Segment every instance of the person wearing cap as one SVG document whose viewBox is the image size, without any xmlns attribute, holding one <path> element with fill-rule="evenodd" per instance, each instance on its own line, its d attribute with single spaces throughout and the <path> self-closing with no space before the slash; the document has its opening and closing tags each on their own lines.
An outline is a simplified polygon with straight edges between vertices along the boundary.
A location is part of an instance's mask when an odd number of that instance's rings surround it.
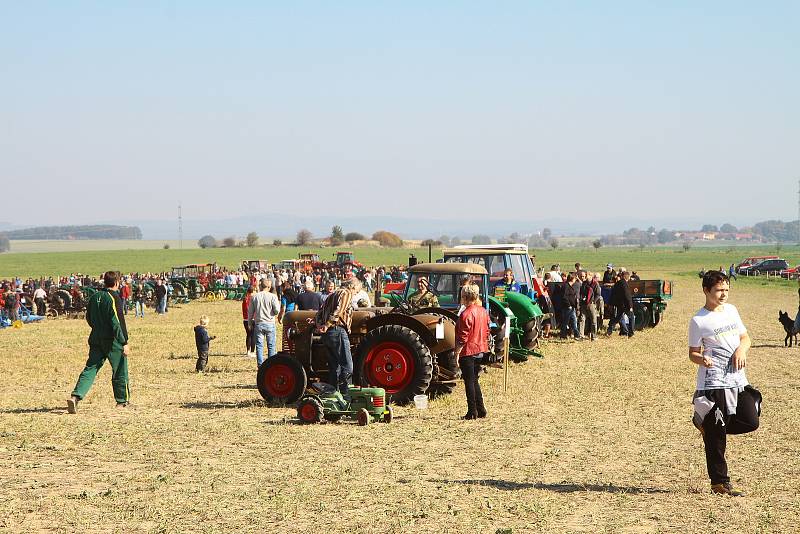
<svg viewBox="0 0 800 534">
<path fill-rule="evenodd" d="M 614 278 L 617 274 L 613 268 L 613 264 L 609 263 L 606 268 L 606 270 L 603 275 L 602 284 L 610 284 L 614 283 Z"/>
<path fill-rule="evenodd" d="M 439 307 L 438 297 L 429 289 L 429 280 L 425 277 L 419 277 L 417 280 L 417 291 L 407 300 L 412 307 L 417 309 L 429 307 Z"/>
</svg>

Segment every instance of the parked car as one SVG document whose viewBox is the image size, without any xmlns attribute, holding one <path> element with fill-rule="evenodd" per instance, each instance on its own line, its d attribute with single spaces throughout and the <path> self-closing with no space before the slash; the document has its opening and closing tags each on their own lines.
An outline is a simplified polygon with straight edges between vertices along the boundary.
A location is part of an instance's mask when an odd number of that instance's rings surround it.
<svg viewBox="0 0 800 534">
<path fill-rule="evenodd" d="M 750 257 L 746 258 L 736 266 L 737 273 L 745 274 L 742 269 L 753 267 L 756 264 L 765 260 L 775 259 L 779 259 L 779 256 L 758 256 L 754 257 Z"/>
<path fill-rule="evenodd" d="M 740 272 L 743 274 L 752 276 L 769 273 L 774 274 L 788 269 L 789 265 L 787 261 L 783 259 L 766 259 L 748 268 L 743 268 Z"/>
<path fill-rule="evenodd" d="M 797 278 L 800 273 L 800 265 L 792 268 L 786 269 L 781 271 L 780 274 L 783 278 L 789 279 L 793 279 Z"/>
</svg>

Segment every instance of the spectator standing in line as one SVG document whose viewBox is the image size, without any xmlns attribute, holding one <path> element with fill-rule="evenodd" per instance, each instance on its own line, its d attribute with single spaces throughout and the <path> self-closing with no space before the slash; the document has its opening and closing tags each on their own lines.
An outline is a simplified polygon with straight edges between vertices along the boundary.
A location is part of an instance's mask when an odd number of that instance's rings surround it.
<svg viewBox="0 0 800 534">
<path fill-rule="evenodd" d="M 134 289 L 133 293 L 135 317 L 139 317 L 144 318 L 144 313 L 146 306 L 146 294 L 143 282 L 140 281 Z"/>
<path fill-rule="evenodd" d="M 575 279 L 574 274 L 569 274 L 565 283 L 563 283 L 563 292 L 561 302 L 562 328 L 561 337 L 566 339 L 571 332 L 575 339 L 580 339 L 578 331 L 576 311 L 578 303 L 578 297 L 573 286 Z"/>
<path fill-rule="evenodd" d="M 460 314 L 456 328 L 456 344 L 454 354 L 458 360 L 465 386 L 468 409 L 466 415 L 461 419 L 469 420 L 486 417 L 487 413 L 478 379 L 484 354 L 488 352 L 489 324 L 488 312 L 479 302 L 480 288 L 475 284 L 469 283 L 461 288 L 461 303 L 464 307 L 464 311 Z"/>
<path fill-rule="evenodd" d="M 131 296 L 131 289 L 129 283 L 124 278 L 121 282 L 120 291 L 120 296 L 122 304 L 123 310 L 123 314 L 127 316 L 128 310 L 128 302 Z"/>
<path fill-rule="evenodd" d="M 562 276 L 559 272 L 559 268 L 557 264 L 553 264 L 551 268 L 550 274 L 551 276 L 551 280 L 554 282 L 563 282 Z"/>
<path fill-rule="evenodd" d="M 283 284 L 280 301 L 280 313 L 278 317 L 278 322 L 282 322 L 283 317 L 287 311 L 295 311 L 298 294 L 292 286 L 292 280 L 286 280 Z"/>
<path fill-rule="evenodd" d="M 587 271 L 580 271 L 581 286 L 579 295 L 580 301 L 581 317 L 579 323 L 579 331 L 581 335 L 585 335 L 586 329 L 586 324 L 587 318 L 589 323 L 589 337 L 592 342 L 596 339 L 597 325 L 597 319 L 596 310 L 594 302 L 594 291 L 591 279 L 590 281 Z"/>
<path fill-rule="evenodd" d="M 316 311 L 320 309 L 323 303 L 321 295 L 315 291 L 315 285 L 312 277 L 308 276 L 305 282 L 305 290 L 297 298 L 297 305 L 299 310 L 311 310 Z"/>
<path fill-rule="evenodd" d="M 276 317 L 278 322 L 282 320 L 281 307 L 276 295 L 270 292 L 271 286 L 268 279 L 262 278 L 259 284 L 260 291 L 252 295 L 250 301 L 248 309 L 248 319 L 255 338 L 257 365 L 260 366 L 264 360 L 263 349 L 264 339 L 266 336 L 268 352 L 267 357 L 276 355 Z"/>
<path fill-rule="evenodd" d="M 16 292 L 12 289 L 8 289 L 5 294 L 5 301 L 4 305 L 5 307 L 6 315 L 12 323 L 18 320 L 18 314 L 17 310 L 18 298 Z"/>
<path fill-rule="evenodd" d="M 591 284 L 593 301 L 593 305 L 595 309 L 595 314 L 597 322 L 597 326 L 596 331 L 598 332 L 603 329 L 604 311 L 604 300 L 602 294 L 602 288 L 599 282 L 599 277 L 598 273 L 594 273 L 592 277 Z"/>
<path fill-rule="evenodd" d="M 155 293 L 156 305 L 156 313 L 160 315 L 164 314 L 165 312 L 167 293 L 166 287 L 165 287 L 161 278 L 158 278 L 156 281 Z"/>
<path fill-rule="evenodd" d="M 617 274 L 613 268 L 613 264 L 609 263 L 606 268 L 605 273 L 604 271 L 603 275 L 602 284 L 610 284 L 614 283 L 614 278 Z"/>
<path fill-rule="evenodd" d="M 255 340 L 254 331 L 249 321 L 249 307 L 252 296 L 255 291 L 255 288 L 252 284 L 247 290 L 244 298 L 242 302 L 242 309 L 243 323 L 246 334 L 246 356 L 255 356 Z"/>
<path fill-rule="evenodd" d="M 209 317 L 205 315 L 202 315 L 199 320 L 199 324 L 194 327 L 194 331 L 198 358 L 196 364 L 196 372 L 203 372 L 207 366 L 211 340 L 216 339 L 216 336 L 209 336 L 207 329 L 209 322 Z"/>
<path fill-rule="evenodd" d="M 730 281 L 730 279 L 737 280 L 737 275 L 735 267 L 736 266 L 732 263 L 729 268 L 728 275 Z"/>
<path fill-rule="evenodd" d="M 33 294 L 34 303 L 36 304 L 36 311 L 37 315 L 42 316 L 46 316 L 47 310 L 47 303 L 46 305 L 47 294 L 40 284 L 36 289 Z"/>
<path fill-rule="evenodd" d="M 700 431 L 704 441 L 707 469 L 711 484 L 712 493 L 743 497 L 743 492 L 734 487 L 731 483 L 725 458 L 727 435 L 748 433 L 756 430 L 759 425 L 761 394 L 749 384 L 745 372 L 751 340 L 735 306 L 727 302 L 729 294 L 729 281 L 723 271 L 709 271 L 703 278 L 702 285 L 705 296 L 705 305 L 694 315 L 689 324 L 689 360 L 698 365 L 694 400 L 694 413 L 693 422 Z"/>
<path fill-rule="evenodd" d="M 128 357 L 129 353 L 128 336 L 124 316 L 121 311 L 121 300 L 118 293 L 119 281 L 116 272 L 108 271 L 103 276 L 104 288 L 96 292 L 88 299 L 86 311 L 86 320 L 92 329 L 88 339 L 89 347 L 89 355 L 84 369 L 80 375 L 68 403 L 68 413 L 76 414 L 78 403 L 85 398 L 95 379 L 98 372 L 107 359 L 112 365 L 112 385 L 117 407 L 125 407 L 129 403 L 128 368 Z"/>
<path fill-rule="evenodd" d="M 322 341 L 328 351 L 329 369 L 329 383 L 339 390 L 341 394 L 349 396 L 349 387 L 352 382 L 353 363 L 349 338 L 353 311 L 352 300 L 354 295 L 361 290 L 361 284 L 357 279 L 353 278 L 343 281 L 340 288 L 329 295 L 313 320 L 317 331 L 322 334 Z"/>
<path fill-rule="evenodd" d="M 621 330 L 619 335 L 627 335 L 630 339 L 634 334 L 635 323 L 634 319 L 632 295 L 628 282 L 630 275 L 627 271 L 622 270 L 618 280 L 613 286 L 610 299 L 611 304 L 614 308 L 614 315 L 610 318 L 607 331 L 607 335 L 611 335 L 615 324 L 620 323 Z M 627 327 L 620 322 L 624 315 L 627 319 Z"/>
<path fill-rule="evenodd" d="M 321 298 L 323 302 L 335 291 L 335 285 L 334 280 L 330 279 L 325 282 L 325 289 L 321 293 Z"/>
<path fill-rule="evenodd" d="M 579 270 L 574 273 L 574 282 L 571 284 L 575 292 L 578 301 L 575 309 L 577 324 L 580 326 L 576 330 L 580 339 L 584 338 L 584 331 L 583 327 L 585 324 L 585 319 L 582 313 L 581 299 L 580 298 L 582 285 L 581 274 L 583 271 Z M 580 263 L 576 263 L 576 266 L 580 266 Z"/>
</svg>

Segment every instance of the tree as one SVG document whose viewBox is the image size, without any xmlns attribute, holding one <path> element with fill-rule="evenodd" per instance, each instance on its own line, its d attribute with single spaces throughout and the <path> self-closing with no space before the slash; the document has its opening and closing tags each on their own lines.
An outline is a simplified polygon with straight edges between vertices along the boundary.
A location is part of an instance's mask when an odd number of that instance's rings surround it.
<svg viewBox="0 0 800 534">
<path fill-rule="evenodd" d="M 311 240 L 313 236 L 309 230 L 305 229 L 302 229 L 297 232 L 296 237 L 296 244 L 299 246 L 304 246 L 308 244 Z"/>
<path fill-rule="evenodd" d="M 257 246 L 259 241 L 259 237 L 257 233 L 255 232 L 251 232 L 247 234 L 246 239 L 246 243 L 248 247 L 253 247 Z"/>
<path fill-rule="evenodd" d="M 10 241 L 8 237 L 4 235 L 0 235 L 0 253 L 9 251 L 10 249 Z"/>
<path fill-rule="evenodd" d="M 443 235 L 439 237 L 438 240 L 441 244 L 445 246 L 449 246 L 450 244 L 450 237 L 446 235 Z"/>
<path fill-rule="evenodd" d="M 552 235 L 552 232 L 550 228 L 543 228 L 541 235 L 542 239 L 546 241 L 549 240 Z"/>
<path fill-rule="evenodd" d="M 365 240 L 365 236 L 357 232 L 348 232 L 348 233 L 344 235 L 344 240 L 349 242 L 360 241 Z"/>
<path fill-rule="evenodd" d="M 208 248 L 213 248 L 217 247 L 217 241 L 213 236 L 209 235 L 205 235 L 198 240 L 198 246 L 203 249 Z"/>
<path fill-rule="evenodd" d="M 715 232 L 719 231 L 718 227 L 716 225 L 708 224 L 704 224 L 701 228 L 700 232 Z"/>
<path fill-rule="evenodd" d="M 666 229 L 661 229 L 656 236 L 658 243 L 664 244 L 669 242 L 674 239 L 674 233 Z"/>
<path fill-rule="evenodd" d="M 597 239 L 592 242 L 592 246 L 594 247 L 595 251 L 603 246 L 601 240 Z"/>
<path fill-rule="evenodd" d="M 684 252 L 688 252 L 690 250 L 691 246 L 691 245 L 688 241 L 684 241 L 682 246 L 684 251 Z"/>
<path fill-rule="evenodd" d="M 462 244 L 461 239 L 460 237 L 456 236 L 455 236 L 450 240 L 449 244 L 454 247 Z"/>
<path fill-rule="evenodd" d="M 397 235 L 393 233 L 386 231 L 377 231 L 372 235 L 372 240 L 378 241 L 381 246 L 390 247 L 399 247 L 403 245 L 403 240 Z"/>
<path fill-rule="evenodd" d="M 282 246 L 282 244 L 283 244 L 281 239 L 274 239 L 273 242 L 273 246 L 278 247 Z"/>
<path fill-rule="evenodd" d="M 524 240 L 522 236 L 517 232 L 512 232 L 509 236 L 510 243 L 520 243 L 524 242 Z"/>
<path fill-rule="evenodd" d="M 330 238 L 329 238 L 331 245 L 336 246 L 340 245 L 344 240 L 344 234 L 342 229 L 340 225 L 336 225 L 332 227 Z"/>
<path fill-rule="evenodd" d="M 426 247 L 430 245 L 431 246 L 437 247 L 442 245 L 442 242 L 438 240 L 430 239 L 426 239 L 421 242 L 421 246 Z"/>
<path fill-rule="evenodd" d="M 782 247 L 782 243 L 779 241 L 777 241 L 775 247 L 776 254 L 779 255 L 781 251 Z"/>
<path fill-rule="evenodd" d="M 170 244 L 168 243 L 164 243 L 162 248 L 165 250 L 171 249 L 170 248 Z"/>
<path fill-rule="evenodd" d="M 558 239 L 554 238 L 549 242 L 549 243 L 551 247 L 555 250 L 559 247 L 559 243 Z"/>
<path fill-rule="evenodd" d="M 737 233 L 737 230 L 738 231 L 736 227 L 729 223 L 724 223 L 726 224 L 721 225 L 720 230 L 721 232 L 726 233 Z"/>
<path fill-rule="evenodd" d="M 236 240 L 234 236 L 230 236 L 223 239 L 223 246 L 227 248 L 231 248 L 236 246 Z"/>
<path fill-rule="evenodd" d="M 482 235 L 478 234 L 480 235 L 474 235 L 472 238 L 471 243 L 474 245 L 482 245 L 491 244 L 491 238 L 486 235 Z"/>
</svg>

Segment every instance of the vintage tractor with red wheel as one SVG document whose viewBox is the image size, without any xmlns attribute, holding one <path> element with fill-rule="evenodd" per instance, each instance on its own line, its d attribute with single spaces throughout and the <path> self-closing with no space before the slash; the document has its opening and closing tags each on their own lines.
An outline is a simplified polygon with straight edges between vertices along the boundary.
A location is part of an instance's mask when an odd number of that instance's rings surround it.
<svg viewBox="0 0 800 534">
<path fill-rule="evenodd" d="M 350 340 L 354 364 L 354 384 L 383 388 L 389 400 L 397 404 L 409 403 L 415 395 L 426 394 L 430 397 L 451 393 L 460 378 L 460 371 L 454 353 L 457 316 L 451 305 L 458 303 L 461 282 L 467 277 L 479 284 L 485 296 L 488 279 L 486 269 L 476 264 L 418 264 L 408 269 L 413 279 L 424 278 L 429 282 L 424 291 L 406 291 L 407 297 L 392 308 L 384 307 L 361 308 L 353 312 Z M 263 363 L 258 370 L 257 385 L 261 396 L 269 402 L 295 403 L 312 383 L 328 381 L 328 351 L 308 320 L 316 314 L 312 311 L 295 311 L 285 314 L 283 321 L 283 350 Z M 488 305 L 488 298 L 482 301 Z"/>
</svg>

